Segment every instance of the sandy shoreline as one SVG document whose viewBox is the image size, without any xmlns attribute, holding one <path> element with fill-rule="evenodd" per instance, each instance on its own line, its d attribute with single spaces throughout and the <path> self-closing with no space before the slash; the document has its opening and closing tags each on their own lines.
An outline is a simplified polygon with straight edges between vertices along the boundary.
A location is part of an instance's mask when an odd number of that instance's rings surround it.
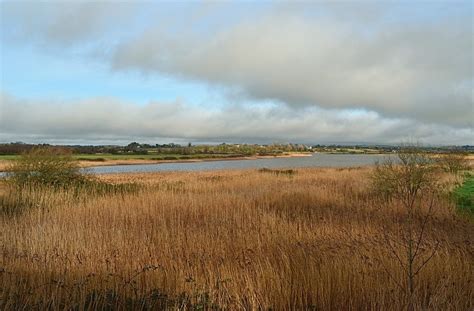
<svg viewBox="0 0 474 311">
<path fill-rule="evenodd" d="M 260 156 L 229 157 L 227 158 L 214 158 L 192 159 L 160 160 L 138 159 L 109 160 L 101 161 L 103 162 L 95 161 L 87 161 L 81 160 L 77 162 L 79 162 L 79 166 L 84 168 L 91 167 L 107 166 L 128 165 L 156 164 L 167 163 L 182 163 L 199 162 L 222 161 L 245 160 L 265 159 L 274 158 L 282 158 L 303 157 L 307 157 L 312 156 L 312 153 L 289 153 L 287 154 L 278 155 Z M 4 160 L 0 160 L 0 172 L 5 172 L 12 161 Z"/>
<path fill-rule="evenodd" d="M 280 155 L 256 156 L 243 156 L 239 157 L 217 158 L 190 159 L 162 160 L 136 159 L 111 160 L 99 161 L 89 161 L 79 160 L 79 166 L 83 168 L 94 167 L 106 166 L 129 165 L 157 164 L 168 163 L 187 163 L 200 162 L 223 161 L 246 160 L 266 159 L 277 158 L 309 157 L 313 155 L 313 153 L 288 153 Z M 8 168 L 12 161 L 6 160 L 0 160 L 0 172 L 6 172 Z M 474 155 L 469 155 L 465 158 L 470 162 L 470 165 L 474 165 Z M 377 154 L 380 155 L 388 155 L 386 154 Z M 323 154 L 328 154 L 326 153 L 320 153 Z"/>
</svg>

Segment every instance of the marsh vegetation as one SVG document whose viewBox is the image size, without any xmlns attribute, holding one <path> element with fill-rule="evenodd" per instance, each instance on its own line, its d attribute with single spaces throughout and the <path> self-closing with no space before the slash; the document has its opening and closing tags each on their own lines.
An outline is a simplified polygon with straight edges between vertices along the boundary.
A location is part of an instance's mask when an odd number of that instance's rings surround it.
<svg viewBox="0 0 474 311">
<path fill-rule="evenodd" d="M 458 213 L 451 192 L 462 181 L 460 176 L 427 166 L 425 174 L 412 181 L 399 166 L 391 167 L 387 164 L 378 168 L 329 168 L 286 170 L 238 170 L 203 172 L 176 172 L 137 174 L 115 174 L 99 176 L 82 192 L 74 186 L 53 187 L 46 185 L 21 189 L 22 200 L 34 203 L 17 213 L 10 212 L 20 192 L 15 184 L 3 182 L 0 189 L 2 211 L 0 218 L 0 309 L 37 309 L 70 310 L 110 309 L 249 310 L 255 309 L 290 310 L 401 310 L 405 309 L 468 310 L 474 307 L 473 267 L 474 257 L 473 246 L 474 226 L 472 219 Z M 404 186 L 420 182 L 411 210 L 405 203 Z M 92 191 L 97 187 L 119 187 L 134 184 L 134 191 Z M 408 258 L 409 231 L 420 255 Z M 408 273 L 407 259 L 413 259 L 412 274 Z M 9 212 L 5 213 L 6 202 L 10 202 Z M 425 181 L 435 181 L 436 187 Z"/>
</svg>

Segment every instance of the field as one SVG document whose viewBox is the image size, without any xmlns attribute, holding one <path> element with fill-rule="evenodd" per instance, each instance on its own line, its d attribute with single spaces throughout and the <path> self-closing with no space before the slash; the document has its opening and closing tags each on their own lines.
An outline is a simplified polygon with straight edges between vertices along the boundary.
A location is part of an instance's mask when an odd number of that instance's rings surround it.
<svg viewBox="0 0 474 311">
<path fill-rule="evenodd" d="M 402 239 L 404 210 L 401 206 L 382 200 L 371 190 L 369 176 L 372 168 L 341 169 L 303 169 L 283 171 L 255 170 L 105 175 L 99 178 L 110 183 L 136 182 L 142 186 L 137 192 L 98 196 L 34 189 L 22 195 L 38 204 L 26 212 L 0 216 L 0 309 L 67 309 L 82 310 L 116 308 L 120 309 L 241 310 L 406 310 L 407 295 L 404 272 L 393 251 L 403 259 L 405 252 Z M 425 232 L 422 248 L 424 259 L 437 244 L 436 252 L 416 278 L 413 306 L 415 310 L 472 310 L 474 306 L 474 222 L 458 213 L 447 194 L 434 201 L 433 215 Z M 7 203 L 13 191 L 3 184 L 0 194 Z M 448 192 L 453 186 L 453 177 L 440 175 Z"/>
</svg>

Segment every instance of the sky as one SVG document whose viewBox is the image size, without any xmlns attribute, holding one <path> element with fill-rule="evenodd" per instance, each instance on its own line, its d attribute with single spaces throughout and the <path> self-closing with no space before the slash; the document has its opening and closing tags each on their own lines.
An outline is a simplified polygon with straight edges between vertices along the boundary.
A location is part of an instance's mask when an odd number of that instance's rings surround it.
<svg viewBox="0 0 474 311">
<path fill-rule="evenodd" d="M 364 143 L 395 144 L 410 141 L 433 145 L 474 145 L 473 56 L 474 25 L 472 1 L 232 1 L 20 1 L 0 1 L 0 142 L 22 141 L 32 143 L 85 144 L 123 144 L 133 141 L 148 143 L 184 142 L 205 143 Z"/>
</svg>

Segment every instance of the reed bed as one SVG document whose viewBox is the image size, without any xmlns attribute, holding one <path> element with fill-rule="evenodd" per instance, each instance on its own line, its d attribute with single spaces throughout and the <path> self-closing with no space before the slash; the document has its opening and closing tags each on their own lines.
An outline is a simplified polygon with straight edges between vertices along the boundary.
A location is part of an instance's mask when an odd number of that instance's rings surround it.
<svg viewBox="0 0 474 311">
<path fill-rule="evenodd" d="M 25 309 L 81 310 L 108 309 L 159 310 L 403 310 L 407 305 L 403 270 L 391 253 L 385 237 L 400 241 L 404 211 L 401 207 L 381 201 L 370 189 L 369 168 L 350 169 L 300 169 L 285 173 L 257 170 L 105 175 L 99 178 L 109 183 L 132 183 L 141 185 L 141 190 L 128 193 L 93 196 L 78 200 L 61 191 L 49 192 L 41 206 L 22 213 L 0 216 L 0 310 Z M 474 253 L 473 249 L 474 223 L 456 214 L 453 204 L 444 199 L 437 200 L 423 247 L 428 249 L 439 241 L 438 252 L 417 277 L 414 304 L 415 309 L 452 310 L 471 310 L 474 306 Z M 4 185 L 0 196 L 12 195 Z M 403 255 L 403 247 L 395 243 L 398 252 Z"/>
</svg>

